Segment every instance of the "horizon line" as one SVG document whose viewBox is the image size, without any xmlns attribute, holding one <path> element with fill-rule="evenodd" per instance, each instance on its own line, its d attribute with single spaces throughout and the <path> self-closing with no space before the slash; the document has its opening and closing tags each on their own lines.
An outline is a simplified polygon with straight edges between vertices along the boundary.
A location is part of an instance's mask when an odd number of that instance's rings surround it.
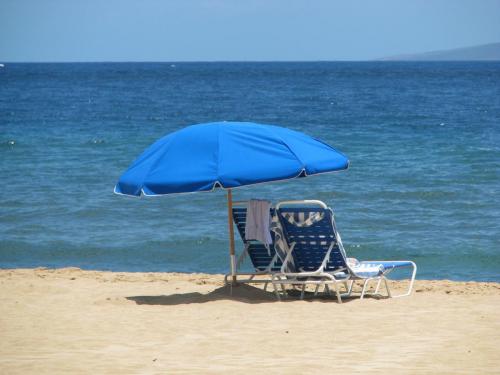
<svg viewBox="0 0 500 375">
<path fill-rule="evenodd" d="M 142 63 L 174 64 L 207 63 L 322 63 L 339 62 L 354 63 L 377 62 L 384 63 L 403 62 L 407 63 L 414 62 L 500 62 L 500 59 L 467 59 L 439 60 L 433 59 L 425 60 L 393 59 L 381 58 L 379 59 L 347 60 L 349 59 L 327 60 L 320 59 L 316 60 L 81 60 L 55 61 L 47 60 L 29 61 L 15 60 L 11 61 L 5 60 L 0 60 L 0 64 L 71 64 L 114 63 Z"/>
</svg>

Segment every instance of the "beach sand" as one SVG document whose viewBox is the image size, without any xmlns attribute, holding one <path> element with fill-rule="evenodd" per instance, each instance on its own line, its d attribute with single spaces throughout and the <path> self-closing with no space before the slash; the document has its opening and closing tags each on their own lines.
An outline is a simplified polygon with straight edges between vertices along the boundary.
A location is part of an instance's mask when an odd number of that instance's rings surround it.
<svg viewBox="0 0 500 375">
<path fill-rule="evenodd" d="M 112 273 L 67 268 L 63 269 L 0 270 L 0 374 L 20 374 L 97 373 L 101 374 L 156 373 L 168 374 L 273 373 L 293 374 L 310 373 L 429 374 L 500 374 L 500 358 L 497 347 L 500 343 L 500 284 L 490 283 L 438 281 L 417 281 L 414 293 L 409 297 L 394 299 L 353 299 L 339 305 L 333 298 L 277 301 L 272 293 L 248 286 L 233 287 L 233 297 L 223 284 L 221 275 L 163 273 Z M 397 289 L 403 286 L 394 282 L 393 288 Z"/>
</svg>

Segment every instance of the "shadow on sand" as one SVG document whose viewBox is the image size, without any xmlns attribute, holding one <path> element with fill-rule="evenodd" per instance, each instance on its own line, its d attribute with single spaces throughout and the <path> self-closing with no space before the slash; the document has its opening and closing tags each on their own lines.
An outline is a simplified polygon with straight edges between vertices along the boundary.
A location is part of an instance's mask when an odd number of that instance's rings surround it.
<svg viewBox="0 0 500 375">
<path fill-rule="evenodd" d="M 125 299 L 132 301 L 139 305 L 169 305 L 198 304 L 223 300 L 228 300 L 251 304 L 268 303 L 274 303 L 278 302 L 276 296 L 273 292 L 254 287 L 246 284 L 231 288 L 228 284 L 218 288 L 206 294 L 196 292 L 167 295 L 149 296 L 130 296 Z M 314 298 L 313 293 L 310 292 L 305 294 L 304 301 L 311 302 L 329 302 L 337 303 L 337 298 L 333 295 L 319 295 Z M 282 298 L 281 302 L 290 302 L 299 301 L 300 291 L 291 290 L 288 298 Z M 343 298 L 342 302 L 349 302 L 357 298 Z"/>
</svg>

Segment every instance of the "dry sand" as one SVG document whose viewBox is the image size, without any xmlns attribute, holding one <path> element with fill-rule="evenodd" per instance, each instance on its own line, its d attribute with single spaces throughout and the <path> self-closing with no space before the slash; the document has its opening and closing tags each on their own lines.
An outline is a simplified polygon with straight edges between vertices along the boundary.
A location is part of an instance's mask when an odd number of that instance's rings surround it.
<svg viewBox="0 0 500 375">
<path fill-rule="evenodd" d="M 500 374 L 500 283 L 462 283 L 446 281 L 417 281 L 415 293 L 408 297 L 396 299 L 354 299 L 338 305 L 333 298 L 278 302 L 272 294 L 250 286 L 235 287 L 232 298 L 218 275 L 158 273 L 120 273 L 89 271 L 70 269 L 0 270 L 0 374 L 47 374 L 70 373 L 100 374 L 157 373 L 165 374 L 224 373 L 272 373 L 295 374 L 307 373 L 432 374 Z"/>
</svg>

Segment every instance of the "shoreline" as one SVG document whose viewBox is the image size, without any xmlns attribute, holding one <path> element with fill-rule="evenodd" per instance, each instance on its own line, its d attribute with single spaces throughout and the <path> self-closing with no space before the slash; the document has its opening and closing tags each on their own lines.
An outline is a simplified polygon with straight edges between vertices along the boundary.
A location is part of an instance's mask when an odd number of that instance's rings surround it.
<svg viewBox="0 0 500 375">
<path fill-rule="evenodd" d="M 93 373 L 237 373 L 254 369 L 271 373 L 330 373 L 334 367 L 337 371 L 406 374 L 450 373 L 457 374 L 495 374 L 500 366 L 496 346 L 500 341 L 500 282 L 458 282 L 446 280 L 416 280 L 412 296 L 393 299 L 378 298 L 350 299 L 339 305 L 333 297 L 277 302 L 274 294 L 252 286 L 234 287 L 232 296 L 221 275 L 173 273 L 86 271 L 77 268 L 0 269 L 0 333 L 0 373 Z M 390 288 L 396 290 L 405 286 L 400 282 L 392 282 Z"/>
<path fill-rule="evenodd" d="M 221 273 L 209 273 L 193 271 L 194 272 L 172 271 L 131 271 L 111 270 L 87 268 L 81 268 L 77 266 L 70 266 L 52 267 L 39 266 L 35 267 L 22 267 L 0 268 L 0 273 L 9 272 L 46 272 L 50 274 L 62 275 L 73 272 L 79 273 L 85 277 L 89 277 L 94 274 L 108 274 L 119 275 L 140 276 L 149 275 L 150 277 L 170 275 L 171 276 L 194 275 L 199 275 L 204 278 L 219 278 L 223 279 L 225 274 Z M 500 281 L 488 280 L 459 280 L 442 278 L 444 279 L 419 279 L 417 271 L 416 285 L 418 282 L 437 283 L 444 282 L 449 283 L 453 283 L 466 285 L 475 283 L 482 284 L 500 285 Z M 397 282 L 405 280 L 394 279 L 393 281 Z"/>
<path fill-rule="evenodd" d="M 0 268 L 0 277 L 4 274 L 10 272 L 14 272 L 14 274 L 28 274 L 33 271 L 36 274 L 44 274 L 58 276 L 62 277 L 70 275 L 78 275 L 82 277 L 91 278 L 95 276 L 99 279 L 107 278 L 104 276 L 119 275 L 130 280 L 143 281 L 143 277 L 147 277 L 152 281 L 158 279 L 167 278 L 186 278 L 190 280 L 194 277 L 198 276 L 203 279 L 210 279 L 212 283 L 217 283 L 217 279 L 220 278 L 220 284 L 223 286 L 224 274 L 220 273 L 188 272 L 160 272 L 154 271 L 150 272 L 138 271 L 114 271 L 94 269 L 87 269 L 71 267 L 57 267 L 53 268 L 47 267 L 15 268 Z M 447 285 L 470 287 L 477 285 L 496 289 L 496 285 L 500 290 L 500 281 L 462 280 L 440 279 L 418 279 L 418 273 L 414 284 L 413 293 L 417 292 L 415 287 L 420 284 L 425 283 L 424 287 L 428 289 L 430 284 L 436 291 Z M 397 288 L 398 283 L 404 282 L 405 279 L 401 280 L 390 280 Z"/>
</svg>

